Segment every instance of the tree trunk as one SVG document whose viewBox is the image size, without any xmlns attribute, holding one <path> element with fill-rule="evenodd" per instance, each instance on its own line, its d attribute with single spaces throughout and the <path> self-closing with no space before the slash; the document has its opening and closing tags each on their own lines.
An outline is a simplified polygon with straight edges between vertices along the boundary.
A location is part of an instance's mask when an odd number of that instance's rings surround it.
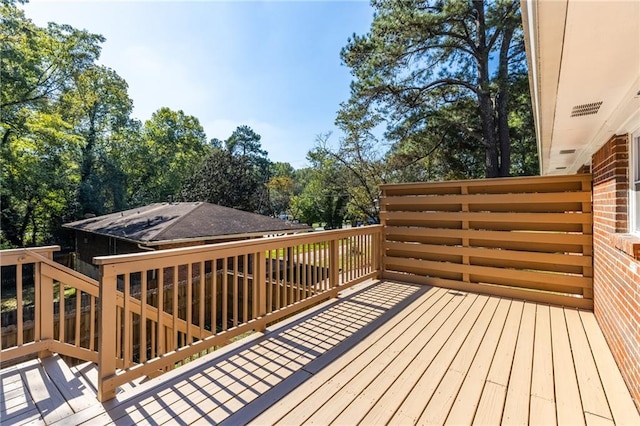
<svg viewBox="0 0 640 426">
<path fill-rule="evenodd" d="M 508 57 L 509 49 L 514 30 L 513 26 L 509 25 L 504 31 L 500 48 L 498 78 L 498 92 L 496 110 L 497 108 L 498 133 L 500 152 L 500 159 L 499 176 L 509 176 L 511 163 L 511 148 L 508 119 L 508 100 L 509 92 L 508 69 Z"/>
<path fill-rule="evenodd" d="M 486 38 L 486 25 L 484 13 L 484 1 L 480 0 L 474 0 L 473 4 L 476 14 L 476 30 L 478 35 L 477 56 L 476 54 L 478 77 L 478 88 L 477 93 L 478 103 L 486 154 L 485 159 L 485 174 L 487 178 L 497 177 L 499 173 L 497 142 L 495 131 L 495 113 L 491 98 L 489 75 L 489 51 Z"/>
<path fill-rule="evenodd" d="M 33 201 L 33 196 L 27 200 L 27 206 L 24 218 L 21 225 L 19 234 L 20 242 L 19 246 L 24 247 L 25 245 L 26 230 L 32 216 L 34 208 L 32 203 Z"/>
<path fill-rule="evenodd" d="M 38 225 L 36 216 L 35 211 L 34 211 L 31 218 L 32 228 L 32 232 L 31 245 L 35 247 L 36 245 L 37 247 L 37 241 Z"/>
</svg>

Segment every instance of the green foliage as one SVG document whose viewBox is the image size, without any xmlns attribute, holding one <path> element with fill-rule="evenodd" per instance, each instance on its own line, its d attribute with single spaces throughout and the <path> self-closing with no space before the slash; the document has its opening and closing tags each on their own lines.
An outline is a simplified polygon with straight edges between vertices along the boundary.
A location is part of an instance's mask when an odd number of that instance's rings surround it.
<svg viewBox="0 0 640 426">
<path fill-rule="evenodd" d="M 1 245 L 8 246 L 34 245 L 52 241 L 61 219 L 69 217 L 70 206 L 74 203 L 75 191 L 79 182 L 77 156 L 83 141 L 74 134 L 73 127 L 62 113 L 65 108 L 64 94 L 74 86 L 76 77 L 90 68 L 99 55 L 102 37 L 64 25 L 50 24 L 45 28 L 35 26 L 14 3 L 3 1 L 0 5 L 0 116 L 2 179 L 0 192 L 2 207 L 1 224 Z"/>
<path fill-rule="evenodd" d="M 323 223 L 326 229 L 341 228 L 346 216 L 349 194 L 345 192 L 346 185 L 345 176 L 345 169 L 343 165 L 325 151 L 319 148 L 309 152 L 307 158 L 313 166 L 306 170 L 306 183 L 303 190 L 299 195 L 292 197 L 291 210 L 294 218 L 310 225 L 317 222 Z"/>
<path fill-rule="evenodd" d="M 287 163 L 272 163 L 261 145 L 261 136 L 247 126 L 240 126 L 225 140 L 208 140 L 197 118 L 164 106 L 143 123 L 131 118 L 133 105 L 126 81 L 113 70 L 97 64 L 104 37 L 54 22 L 39 28 L 17 7 L 21 0 L 0 0 L 0 221 L 0 248 L 66 242 L 59 225 L 90 213 L 102 214 L 166 200 L 169 195 L 190 201 L 207 201 L 262 214 L 288 214 L 309 225 L 320 222 L 328 228 L 341 227 L 344 221 L 377 221 L 378 185 L 388 182 L 534 174 L 539 173 L 517 0 L 372 0 L 376 11 L 369 34 L 352 36 L 340 54 L 354 76 L 350 99 L 342 104 L 335 123 L 344 133 L 335 149 L 329 145 L 329 134 L 318 137 L 316 147 L 307 155 L 311 166 L 297 171 Z"/>
<path fill-rule="evenodd" d="M 34 245 L 51 240 L 61 217 L 65 217 L 67 213 L 67 206 L 72 202 L 73 190 L 79 182 L 79 171 L 74 159 L 81 140 L 68 133 L 69 127 L 57 114 L 43 113 L 33 113 L 24 124 L 24 136 L 8 138 L 7 142 L 2 147 L 1 163 L 2 169 L 2 186 L 0 190 L 2 197 L 2 236 L 9 244 L 15 246 Z"/>
<path fill-rule="evenodd" d="M 187 178 L 191 177 L 193 172 L 202 162 L 210 150 L 205 133 L 197 118 L 186 114 L 182 111 L 174 111 L 165 107 L 155 112 L 150 119 L 145 122 L 139 138 L 130 142 L 126 147 L 126 157 L 124 161 L 124 169 L 128 177 L 128 198 L 131 205 L 138 206 L 156 202 L 166 201 L 168 196 L 179 196 L 181 187 Z"/>
<path fill-rule="evenodd" d="M 316 141 L 316 149 L 310 153 L 311 158 L 323 159 L 321 164 L 325 164 L 329 159 L 333 167 L 334 173 L 328 176 L 324 175 L 323 180 L 329 178 L 334 188 L 339 192 L 347 197 L 347 203 L 344 217 L 353 222 L 367 222 L 371 220 L 379 222 L 377 203 L 380 195 L 378 188 L 380 184 L 386 183 L 389 173 L 389 169 L 383 158 L 383 153 L 378 148 L 376 139 L 372 137 L 364 138 L 355 137 L 351 134 L 341 140 L 337 150 L 332 150 L 328 143 L 330 133 L 318 137 Z"/>
<path fill-rule="evenodd" d="M 197 169 L 186 179 L 180 192 L 181 199 L 188 201 L 205 201 L 243 210 L 265 214 L 271 212 L 268 200 L 267 181 L 269 183 L 271 163 L 268 159 L 266 151 L 261 149 L 260 136 L 247 126 L 239 126 L 224 143 L 214 143 L 210 153 Z"/>
<path fill-rule="evenodd" d="M 83 142 L 80 154 L 80 180 L 77 199 L 78 216 L 90 213 L 99 215 L 126 208 L 124 174 L 113 157 L 113 152 L 118 150 L 116 143 L 120 132 L 124 131 L 130 123 L 129 117 L 132 110 L 133 104 L 127 93 L 127 83 L 114 71 L 106 67 L 93 65 L 74 77 L 72 87 L 64 91 L 59 106 L 61 115 L 73 126 L 73 131 Z"/>
<path fill-rule="evenodd" d="M 385 137 L 394 144 L 389 157 L 398 177 L 443 178 L 476 177 L 481 169 L 486 177 L 505 176 L 511 172 L 511 134 L 508 118 L 515 112 L 510 97 L 528 93 L 527 89 L 514 84 L 514 77 L 527 75 L 518 0 L 477 1 L 409 0 L 405 1 L 377 0 L 371 3 L 376 10 L 370 32 L 363 36 L 354 35 L 342 51 L 342 59 L 354 74 L 349 101 L 341 105 L 336 123 L 345 131 L 349 144 L 359 140 L 369 141 L 380 126 L 386 127 Z M 518 114 L 530 114 L 529 110 L 517 109 Z M 527 156 L 534 156 L 536 151 L 530 151 Z"/>
</svg>

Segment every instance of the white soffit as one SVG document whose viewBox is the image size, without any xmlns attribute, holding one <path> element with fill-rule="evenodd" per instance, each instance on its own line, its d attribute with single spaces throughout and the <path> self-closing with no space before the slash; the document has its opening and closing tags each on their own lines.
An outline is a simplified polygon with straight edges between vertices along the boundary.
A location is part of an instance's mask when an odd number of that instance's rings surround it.
<svg viewBox="0 0 640 426">
<path fill-rule="evenodd" d="M 529 15 L 534 11 L 534 16 L 527 17 L 534 33 L 529 42 L 529 55 L 533 54 L 536 62 L 531 66 L 537 69 L 536 81 L 538 121 L 538 139 L 543 174 L 559 174 L 574 173 L 584 164 L 588 164 L 593 153 L 614 134 L 629 131 L 639 117 L 640 101 L 640 0 L 614 1 L 563 0 L 563 1 L 538 1 L 535 8 L 529 7 Z"/>
</svg>

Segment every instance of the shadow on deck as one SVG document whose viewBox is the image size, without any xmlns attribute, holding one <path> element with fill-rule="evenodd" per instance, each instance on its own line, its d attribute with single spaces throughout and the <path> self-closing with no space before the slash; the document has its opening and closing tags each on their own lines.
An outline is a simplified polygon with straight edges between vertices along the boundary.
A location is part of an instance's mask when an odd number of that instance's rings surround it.
<svg viewBox="0 0 640 426">
<path fill-rule="evenodd" d="M 50 361 L 34 361 L 2 372 L 2 420 L 16 425 L 34 421 L 49 424 L 166 424 L 223 423 L 289 424 L 316 423 L 369 424 L 392 423 L 408 424 L 443 423 L 588 423 L 594 420 L 606 423 L 639 424 L 638 414 L 591 312 L 567 309 L 509 299 L 389 281 L 375 281 L 345 291 L 339 298 L 334 299 L 187 365 L 125 392 L 103 405 L 87 396 L 92 386 L 63 372 L 47 380 L 43 365 Z"/>
</svg>

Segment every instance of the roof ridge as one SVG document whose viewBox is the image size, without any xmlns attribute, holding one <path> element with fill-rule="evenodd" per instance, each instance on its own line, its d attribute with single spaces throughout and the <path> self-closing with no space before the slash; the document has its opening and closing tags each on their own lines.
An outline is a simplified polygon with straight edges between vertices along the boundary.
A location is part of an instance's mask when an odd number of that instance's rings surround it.
<svg viewBox="0 0 640 426">
<path fill-rule="evenodd" d="M 153 236 L 149 241 L 158 240 L 159 237 L 164 234 L 173 227 L 179 222 L 199 208 L 203 205 L 204 205 L 204 202 L 194 202 L 198 205 L 196 205 L 184 215 L 178 217 L 174 222 L 167 226 L 160 232 Z M 173 203 L 169 203 L 170 205 Z M 179 203 L 174 203 L 177 204 Z"/>
</svg>

